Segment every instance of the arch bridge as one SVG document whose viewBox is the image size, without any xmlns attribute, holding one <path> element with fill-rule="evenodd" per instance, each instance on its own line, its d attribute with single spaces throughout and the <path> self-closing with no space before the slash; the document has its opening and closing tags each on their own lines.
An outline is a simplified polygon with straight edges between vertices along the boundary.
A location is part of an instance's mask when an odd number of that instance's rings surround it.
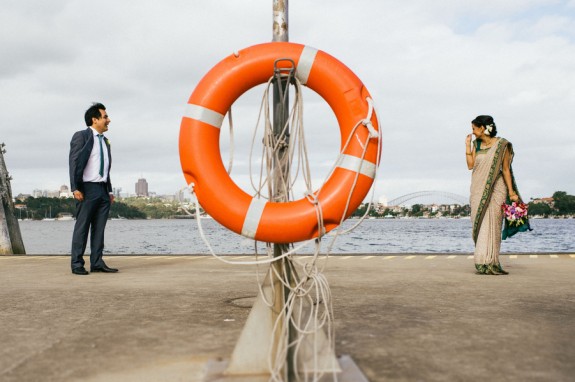
<svg viewBox="0 0 575 382">
<path fill-rule="evenodd" d="M 451 200 L 458 204 L 463 205 L 469 204 L 469 199 L 468 197 L 453 193 L 442 191 L 420 191 L 404 195 L 389 201 L 388 204 L 390 206 L 399 206 L 403 204 L 408 201 L 419 198 L 428 197 L 439 197 Z"/>
</svg>

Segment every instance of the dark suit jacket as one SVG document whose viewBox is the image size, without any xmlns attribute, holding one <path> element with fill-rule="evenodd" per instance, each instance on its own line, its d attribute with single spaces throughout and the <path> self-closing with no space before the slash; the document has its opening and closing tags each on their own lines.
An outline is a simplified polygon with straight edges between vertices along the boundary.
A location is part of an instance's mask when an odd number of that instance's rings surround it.
<svg viewBox="0 0 575 382">
<path fill-rule="evenodd" d="M 93 131 L 90 127 L 84 130 L 76 132 L 73 136 L 70 143 L 69 164 L 71 191 L 79 190 L 79 191 L 84 192 L 83 181 L 83 173 L 91 153 L 94 143 L 94 138 Z M 112 160 L 110 146 L 108 139 L 104 138 L 105 143 L 108 149 L 109 167 L 111 169 Z M 107 181 L 107 186 L 108 192 L 112 192 L 112 187 L 109 171 Z"/>
</svg>

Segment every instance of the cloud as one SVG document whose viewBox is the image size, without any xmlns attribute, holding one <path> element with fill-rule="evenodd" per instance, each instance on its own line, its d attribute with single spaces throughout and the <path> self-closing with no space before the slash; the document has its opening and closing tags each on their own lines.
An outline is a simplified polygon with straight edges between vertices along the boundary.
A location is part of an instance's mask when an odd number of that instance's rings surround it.
<svg viewBox="0 0 575 382">
<path fill-rule="evenodd" d="M 501 134 L 513 142 L 516 149 L 515 170 L 524 195 L 545 196 L 560 188 L 572 193 L 573 163 L 575 75 L 571 67 L 575 57 L 573 1 L 523 0 L 505 1 L 445 1 L 440 4 L 419 0 L 407 2 L 339 1 L 328 2 L 290 2 L 290 40 L 322 49 L 346 64 L 361 78 L 375 100 L 383 133 L 381 176 L 377 182 L 376 195 L 386 194 L 390 200 L 406 193 L 435 188 L 467 195 L 470 175 L 464 164 L 463 143 L 471 121 L 477 114 L 493 114 Z M 15 2 L 6 3 L 0 16 L 0 122 L 0 140 L 8 144 L 6 157 L 15 194 L 39 188 L 56 188 L 68 182 L 67 167 L 68 143 L 74 131 L 84 128 L 83 113 L 93 100 L 105 103 L 112 120 L 108 135 L 114 148 L 113 178 L 115 185 L 131 192 L 139 175 L 147 178 L 152 190 L 170 194 L 185 185 L 179 164 L 178 149 L 179 126 L 184 107 L 195 86 L 210 68 L 233 51 L 272 39 L 272 5 L 256 1 L 191 2 L 187 1 L 154 2 L 145 0 L 134 3 L 104 1 L 95 3 L 63 0 Z M 305 92 L 304 123 L 315 185 L 327 174 L 341 144 L 331 110 L 316 94 Z M 249 190 L 248 155 L 263 89 L 257 87 L 234 104 L 235 154 L 234 180 Z M 229 156 L 228 135 L 224 127 L 221 140 L 224 164 Z"/>
</svg>

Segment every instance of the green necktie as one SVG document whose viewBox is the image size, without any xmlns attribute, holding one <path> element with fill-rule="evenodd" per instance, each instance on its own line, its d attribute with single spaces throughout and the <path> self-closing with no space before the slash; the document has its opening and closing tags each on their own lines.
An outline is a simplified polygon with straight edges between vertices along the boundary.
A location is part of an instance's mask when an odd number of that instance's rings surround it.
<svg viewBox="0 0 575 382">
<path fill-rule="evenodd" d="M 103 135 L 99 134 L 98 135 L 100 147 L 100 167 L 99 174 L 102 178 L 104 175 L 104 154 L 102 142 Z"/>
</svg>

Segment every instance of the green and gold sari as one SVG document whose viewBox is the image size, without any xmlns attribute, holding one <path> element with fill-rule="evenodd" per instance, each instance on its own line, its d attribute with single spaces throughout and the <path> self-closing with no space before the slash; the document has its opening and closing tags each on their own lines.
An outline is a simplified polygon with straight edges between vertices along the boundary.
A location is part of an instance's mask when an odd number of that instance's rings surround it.
<svg viewBox="0 0 575 382">
<path fill-rule="evenodd" d="M 472 174 L 470 203 L 471 209 L 472 233 L 475 244 L 474 259 L 476 269 L 478 274 L 489 274 L 496 275 L 507 274 L 500 265 L 499 258 L 502 236 L 503 213 L 501 206 L 506 200 L 508 192 L 502 175 L 503 157 L 508 148 L 512 159 L 513 152 L 511 143 L 500 137 L 493 146 L 487 149 L 481 149 L 481 141 L 477 141 L 475 160 Z"/>
</svg>

